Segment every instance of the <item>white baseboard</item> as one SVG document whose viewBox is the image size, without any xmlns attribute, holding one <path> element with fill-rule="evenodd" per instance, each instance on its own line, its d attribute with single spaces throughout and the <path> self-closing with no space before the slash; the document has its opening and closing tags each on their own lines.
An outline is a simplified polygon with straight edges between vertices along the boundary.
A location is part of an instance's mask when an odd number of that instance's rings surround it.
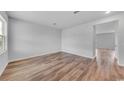
<svg viewBox="0 0 124 93">
<path fill-rule="evenodd" d="M 64 52 L 76 55 L 88 58 L 94 58 L 94 56 L 90 56 L 82 55 L 78 53 L 73 52 L 68 50 L 62 50 L 60 51 Z"/>
<path fill-rule="evenodd" d="M 9 60 L 9 64 L 10 62 L 14 62 L 17 61 L 31 58 L 45 55 L 59 52 L 64 52 L 76 55 L 88 58 L 94 58 L 94 56 L 91 56 L 81 55 L 77 53 L 71 51 L 65 50 L 59 50 L 57 51 L 47 52 L 40 54 L 30 56 L 26 57 L 20 58 Z"/>
<path fill-rule="evenodd" d="M 30 56 L 21 58 L 13 59 L 14 60 L 9 60 L 9 64 L 11 62 L 20 61 L 18 60 L 23 60 L 35 57 L 41 56 L 54 53 L 60 52 L 62 51 L 56 50 L 58 51 L 47 52 L 40 54 Z"/>
</svg>

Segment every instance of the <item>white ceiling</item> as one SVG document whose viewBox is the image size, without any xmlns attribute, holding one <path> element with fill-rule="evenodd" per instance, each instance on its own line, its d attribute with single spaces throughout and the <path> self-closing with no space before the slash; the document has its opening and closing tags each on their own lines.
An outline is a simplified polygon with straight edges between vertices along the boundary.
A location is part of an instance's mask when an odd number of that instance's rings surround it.
<svg viewBox="0 0 124 93">
<path fill-rule="evenodd" d="M 72 13 L 75 11 L 10 11 L 6 13 L 10 16 L 8 17 L 10 17 L 23 20 L 28 21 L 39 24 L 44 25 L 45 25 L 59 29 L 64 29 L 74 26 L 84 23 L 98 19 L 102 18 L 103 17 L 109 16 L 115 14 L 119 13 L 117 12 L 112 12 L 109 14 L 105 14 L 105 11 L 81 11 L 76 14 Z M 55 23 L 56 23 L 56 25 L 52 25 Z"/>
</svg>

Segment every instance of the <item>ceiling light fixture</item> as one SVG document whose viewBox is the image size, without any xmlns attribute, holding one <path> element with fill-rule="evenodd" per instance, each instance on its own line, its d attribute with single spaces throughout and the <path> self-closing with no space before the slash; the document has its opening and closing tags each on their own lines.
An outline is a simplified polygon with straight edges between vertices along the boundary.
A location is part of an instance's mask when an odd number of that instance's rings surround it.
<svg viewBox="0 0 124 93">
<path fill-rule="evenodd" d="M 108 14 L 112 11 L 107 11 L 104 13 Z"/>
<path fill-rule="evenodd" d="M 75 11 L 72 13 L 76 14 L 80 12 L 81 11 Z"/>
</svg>

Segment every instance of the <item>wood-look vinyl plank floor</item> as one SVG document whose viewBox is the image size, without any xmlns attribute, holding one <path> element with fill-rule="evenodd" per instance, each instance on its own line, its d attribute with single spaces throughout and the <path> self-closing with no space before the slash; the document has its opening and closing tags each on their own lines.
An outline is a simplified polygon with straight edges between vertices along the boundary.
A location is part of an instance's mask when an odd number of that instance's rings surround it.
<svg viewBox="0 0 124 93">
<path fill-rule="evenodd" d="M 70 81 L 93 80 L 124 80 L 124 68 L 115 63 L 113 65 L 111 69 L 111 73 L 110 73 L 109 77 L 106 78 L 106 74 L 105 76 L 103 73 L 101 77 L 98 70 L 97 71 L 97 67 L 96 58 L 92 59 L 79 56 L 63 52 L 57 52 L 59 53 L 47 54 L 49 55 L 40 56 L 28 59 L 18 61 L 9 63 L 4 72 L 0 78 L 1 81 L 57 81 L 61 80 L 66 81 Z"/>
</svg>

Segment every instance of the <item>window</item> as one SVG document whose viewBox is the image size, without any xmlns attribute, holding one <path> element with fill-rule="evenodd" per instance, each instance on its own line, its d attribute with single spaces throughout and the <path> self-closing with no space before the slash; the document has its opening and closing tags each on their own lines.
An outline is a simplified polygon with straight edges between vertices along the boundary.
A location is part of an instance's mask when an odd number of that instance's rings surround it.
<svg viewBox="0 0 124 93">
<path fill-rule="evenodd" d="M 1 55 L 4 51 L 5 52 L 6 48 L 5 44 L 6 44 L 5 36 L 6 38 L 5 32 L 6 28 L 5 30 L 5 23 L 6 23 L 4 19 L 3 20 L 2 16 L 0 16 L 0 53 Z"/>
</svg>

